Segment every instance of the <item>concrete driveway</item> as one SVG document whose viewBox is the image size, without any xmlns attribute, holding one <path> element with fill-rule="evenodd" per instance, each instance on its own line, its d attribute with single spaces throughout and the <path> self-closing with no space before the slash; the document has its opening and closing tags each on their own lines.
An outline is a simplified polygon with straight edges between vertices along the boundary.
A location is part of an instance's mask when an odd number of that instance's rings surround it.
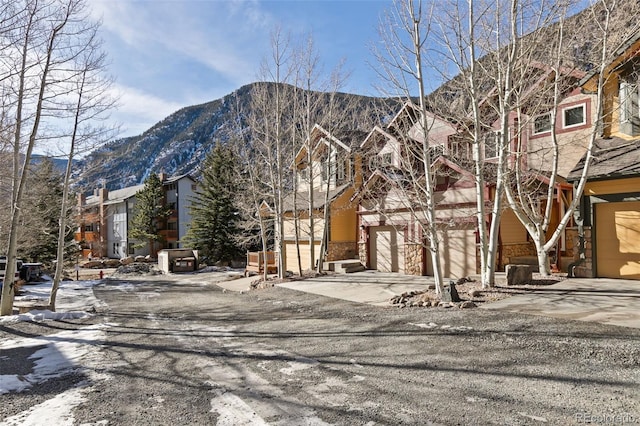
<svg viewBox="0 0 640 426">
<path fill-rule="evenodd" d="M 605 279 L 569 279 L 556 284 L 529 291 L 525 294 L 513 296 L 496 302 L 481 305 L 481 309 L 504 311 L 584 321 L 590 321 L 619 326 L 640 328 L 640 281 Z M 359 303 L 364 303 L 379 306 L 388 306 L 389 299 L 404 292 L 415 290 L 423 290 L 434 281 L 431 277 L 410 276 L 394 273 L 383 273 L 375 271 L 365 271 L 356 273 L 328 275 L 297 281 L 292 281 L 276 284 L 281 287 Z M 250 282 L 257 278 L 251 277 L 217 284 L 228 289 L 237 291 L 247 289 Z"/>
<path fill-rule="evenodd" d="M 386 273 L 369 270 L 355 273 L 328 275 L 297 281 L 293 281 L 277 284 L 278 286 L 300 291 L 321 295 L 359 303 L 363 303 L 380 306 L 389 306 L 389 299 L 404 292 L 416 290 L 425 290 L 429 284 L 433 283 L 432 277 L 420 276 L 412 276 L 395 273 Z"/>
<path fill-rule="evenodd" d="M 585 321 L 590 321 L 619 326 L 640 328 L 640 281 L 599 278 L 600 279 L 569 279 L 553 285 L 530 291 L 526 294 L 515 296 L 481 306 L 489 310 L 497 310 Z"/>
</svg>

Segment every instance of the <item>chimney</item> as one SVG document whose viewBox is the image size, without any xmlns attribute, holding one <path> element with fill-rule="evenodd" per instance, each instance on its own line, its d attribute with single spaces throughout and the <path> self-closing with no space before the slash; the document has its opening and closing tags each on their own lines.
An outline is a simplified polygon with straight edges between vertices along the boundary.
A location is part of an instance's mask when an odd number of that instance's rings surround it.
<svg viewBox="0 0 640 426">
<path fill-rule="evenodd" d="M 159 178 L 161 182 L 165 182 L 166 178 L 167 180 L 167 176 L 164 172 L 160 172 L 159 174 L 158 172 L 158 178 Z"/>
</svg>

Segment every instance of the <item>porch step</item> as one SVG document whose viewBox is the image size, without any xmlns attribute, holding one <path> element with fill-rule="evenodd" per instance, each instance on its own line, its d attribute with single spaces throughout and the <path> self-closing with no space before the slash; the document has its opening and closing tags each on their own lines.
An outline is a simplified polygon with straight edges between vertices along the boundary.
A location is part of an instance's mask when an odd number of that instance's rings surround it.
<svg viewBox="0 0 640 426">
<path fill-rule="evenodd" d="M 325 270 L 343 274 L 356 272 L 363 271 L 366 269 L 359 260 L 355 259 L 350 259 L 346 260 L 342 260 L 336 261 L 324 262 L 323 267 Z"/>
</svg>

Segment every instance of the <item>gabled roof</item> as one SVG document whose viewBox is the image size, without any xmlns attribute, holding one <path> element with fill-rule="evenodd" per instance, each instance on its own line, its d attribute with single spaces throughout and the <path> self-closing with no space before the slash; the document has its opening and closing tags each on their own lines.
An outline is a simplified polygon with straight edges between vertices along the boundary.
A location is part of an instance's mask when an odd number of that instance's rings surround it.
<svg viewBox="0 0 640 426">
<path fill-rule="evenodd" d="M 621 43 L 619 47 L 615 51 L 613 56 L 614 58 L 605 68 L 605 74 L 609 73 L 622 64 L 626 63 L 629 59 L 640 54 L 640 31 Z M 580 86 L 589 91 L 595 91 L 594 84 L 598 84 L 595 80 L 601 71 L 597 68 L 585 75 L 579 83 Z"/>
<path fill-rule="evenodd" d="M 593 159 L 588 172 L 588 180 L 601 180 L 617 178 L 640 176 L 640 140 L 631 141 L 616 137 L 605 139 L 600 139 L 596 140 L 593 152 Z M 578 163 L 568 176 L 567 181 L 579 181 L 586 159 L 586 154 Z"/>
<path fill-rule="evenodd" d="M 294 161 L 294 165 L 302 161 L 307 151 L 307 146 L 312 146 L 314 153 L 329 144 L 329 139 L 333 145 L 334 144 L 349 152 L 360 144 L 360 141 L 366 136 L 366 132 L 358 130 L 340 129 L 335 129 L 330 132 L 328 131 L 318 124 L 315 124 L 311 131 L 309 138 L 297 153 Z"/>
<path fill-rule="evenodd" d="M 313 210 L 322 209 L 325 205 L 325 199 L 327 199 L 329 204 L 345 191 L 351 184 L 347 183 L 329 191 L 327 196 L 327 192 L 314 189 L 313 194 Z M 304 191 L 305 192 L 296 192 L 296 201 L 295 210 L 297 211 L 309 209 L 309 197 L 308 192 Z M 292 192 L 283 199 L 283 208 L 285 212 L 289 212 L 294 211 L 294 205 L 293 200 L 294 196 Z"/>
<path fill-rule="evenodd" d="M 375 140 L 376 136 L 381 136 L 388 139 L 394 139 L 395 141 L 395 136 L 380 127 L 376 125 L 369 133 L 362 142 L 360 146 L 361 149 L 364 149 L 367 145 L 371 144 Z"/>
</svg>

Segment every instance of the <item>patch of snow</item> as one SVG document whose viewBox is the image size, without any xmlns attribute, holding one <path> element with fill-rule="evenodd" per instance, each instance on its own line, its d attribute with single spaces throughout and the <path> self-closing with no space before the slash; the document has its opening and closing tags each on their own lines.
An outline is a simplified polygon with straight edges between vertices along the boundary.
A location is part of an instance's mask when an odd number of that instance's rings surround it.
<svg viewBox="0 0 640 426">
<path fill-rule="evenodd" d="M 43 347 L 35 351 L 29 358 L 35 361 L 32 372 L 26 375 L 0 375 L 0 394 L 25 390 L 36 384 L 56 377 L 60 377 L 74 370 L 81 370 L 84 365 L 97 357 L 95 348 L 104 342 L 104 329 L 110 326 L 106 324 L 100 324 L 81 328 L 77 330 L 68 330 L 50 335 L 33 338 L 19 338 L 5 341 L 0 344 L 0 349 L 4 350 L 16 348 Z"/>
<path fill-rule="evenodd" d="M 218 396 L 211 400 L 212 412 L 217 412 L 219 416 L 216 425 L 220 426 L 261 425 L 268 425 L 249 405 L 236 395 L 230 392 L 224 392 L 220 391 Z"/>
<path fill-rule="evenodd" d="M 95 297 L 93 291 L 93 287 L 101 281 L 61 281 L 56 298 L 56 312 L 45 310 L 35 310 L 25 314 L 12 315 L 0 317 L 0 323 L 8 323 L 22 321 L 35 321 L 77 319 L 84 318 L 91 316 L 87 311 L 94 311 L 98 307 L 103 307 L 104 303 Z M 15 302 L 26 301 L 40 301 L 47 303 L 50 295 L 52 282 L 44 282 L 40 283 L 23 286 L 21 295 L 15 297 Z"/>
<path fill-rule="evenodd" d="M 77 387 L 65 391 L 46 401 L 13 416 L 7 418 L 0 422 L 0 426 L 38 426 L 47 424 L 52 425 L 66 426 L 67 425 L 72 426 L 75 422 L 72 412 L 74 408 L 86 400 L 84 394 L 87 390 L 83 387 Z"/>
<path fill-rule="evenodd" d="M 408 323 L 408 325 L 411 325 L 416 326 L 422 328 L 430 329 L 438 327 L 439 326 L 435 323 L 431 322 L 427 324 L 423 323 Z"/>
</svg>

